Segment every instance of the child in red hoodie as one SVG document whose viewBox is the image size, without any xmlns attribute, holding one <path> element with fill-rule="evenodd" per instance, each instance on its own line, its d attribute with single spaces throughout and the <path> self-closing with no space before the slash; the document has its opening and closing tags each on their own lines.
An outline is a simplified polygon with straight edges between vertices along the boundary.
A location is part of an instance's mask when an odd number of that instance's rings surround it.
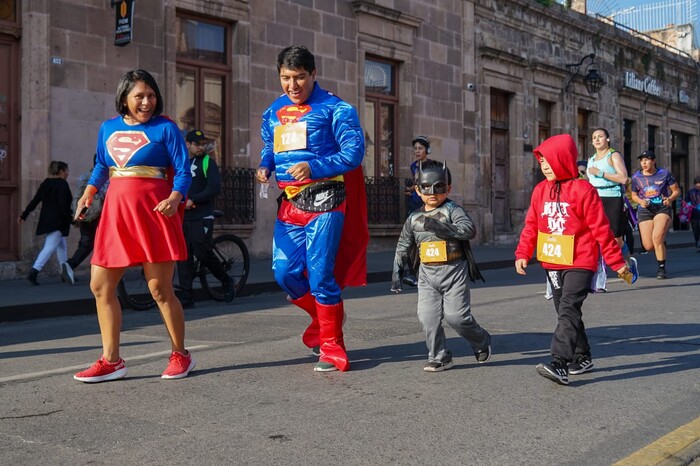
<svg viewBox="0 0 700 466">
<path fill-rule="evenodd" d="M 525 269 L 534 252 L 547 274 L 547 278 L 553 289 L 553 299 L 558 318 L 558 323 L 553 336 L 551 346 L 552 362 L 537 364 L 537 371 L 541 375 L 563 385 L 568 385 L 568 374 L 581 374 L 593 368 L 589 344 L 582 319 L 581 307 L 589 292 L 591 280 L 598 266 L 599 246 L 606 263 L 621 275 L 629 272 L 621 251 L 613 235 L 600 198 L 595 188 L 586 180 L 578 178 L 576 144 L 571 136 L 564 134 L 548 138 L 533 151 L 546 179 L 535 186 L 532 194 L 530 206 L 515 254 L 515 266 L 517 274 L 526 275 Z"/>
</svg>

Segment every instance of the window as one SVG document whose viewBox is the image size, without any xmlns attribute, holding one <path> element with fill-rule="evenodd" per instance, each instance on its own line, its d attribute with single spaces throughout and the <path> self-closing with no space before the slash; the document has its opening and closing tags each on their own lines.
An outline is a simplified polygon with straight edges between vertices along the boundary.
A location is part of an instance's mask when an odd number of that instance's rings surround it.
<svg viewBox="0 0 700 466">
<path fill-rule="evenodd" d="M 396 64 L 369 57 L 365 62 L 365 107 L 364 111 L 366 148 L 365 163 L 366 172 L 368 176 L 385 177 L 396 177 L 396 169 L 397 113 L 398 102 L 396 76 Z"/>
<path fill-rule="evenodd" d="M 658 133 L 658 126 L 648 125 L 647 132 L 647 142 L 648 140 L 647 150 L 649 150 L 655 152 L 656 142 L 656 136 Z"/>
<path fill-rule="evenodd" d="M 636 154 L 633 154 L 633 139 L 635 124 L 634 120 L 623 119 L 623 147 L 622 151 L 623 157 L 629 176 L 632 176 L 633 161 L 636 161 Z"/>
<path fill-rule="evenodd" d="M 538 143 L 540 144 L 546 139 L 550 137 L 551 133 L 551 115 L 553 104 L 550 102 L 539 99 L 537 111 L 538 115 Z"/>
<path fill-rule="evenodd" d="M 579 155 L 579 159 L 587 159 L 589 156 L 588 148 L 591 147 L 589 133 L 589 118 L 590 112 L 580 109 L 579 108 L 577 116 L 577 127 L 578 131 L 577 148 Z"/>
<path fill-rule="evenodd" d="M 208 138 L 213 140 L 208 149 L 209 154 L 223 167 L 227 166 L 226 158 L 228 142 L 226 128 L 227 115 L 231 104 L 227 98 L 228 93 L 226 83 L 230 81 L 230 69 L 229 48 L 230 26 L 225 23 L 179 15 L 176 29 L 177 39 L 176 122 L 183 132 L 196 128 L 202 130 Z"/>
</svg>

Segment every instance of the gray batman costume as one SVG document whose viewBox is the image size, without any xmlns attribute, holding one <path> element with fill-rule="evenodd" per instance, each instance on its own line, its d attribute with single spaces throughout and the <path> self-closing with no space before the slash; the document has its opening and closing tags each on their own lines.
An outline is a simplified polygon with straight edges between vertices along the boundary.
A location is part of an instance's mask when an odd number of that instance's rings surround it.
<svg viewBox="0 0 700 466">
<path fill-rule="evenodd" d="M 428 361 L 445 362 L 451 360 L 451 354 L 446 348 L 446 339 L 441 323 L 444 316 L 449 325 L 461 336 L 468 340 L 475 353 L 486 349 L 491 343 L 490 335 L 479 325 L 471 314 L 469 280 L 483 279 L 472 254 L 469 242 L 476 234 L 474 222 L 462 207 L 448 199 L 442 205 L 433 210 L 426 212 L 425 207 L 411 213 L 405 223 L 397 244 L 392 275 L 392 290 L 401 290 L 401 276 L 404 264 L 417 254 L 421 243 L 428 241 L 446 241 L 447 261 L 436 263 L 422 263 L 419 268 L 418 281 L 418 305 L 417 313 L 426 335 L 426 342 L 429 352 Z"/>
</svg>

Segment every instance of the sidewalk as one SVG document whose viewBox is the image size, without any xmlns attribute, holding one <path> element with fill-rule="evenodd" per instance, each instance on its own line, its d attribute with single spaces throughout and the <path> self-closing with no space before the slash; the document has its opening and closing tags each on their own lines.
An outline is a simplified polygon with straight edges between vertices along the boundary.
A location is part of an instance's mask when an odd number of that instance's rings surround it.
<svg viewBox="0 0 700 466">
<path fill-rule="evenodd" d="M 0 322 L 4 322 L 64 316 L 91 314 L 95 313 L 94 299 L 89 288 L 88 264 L 84 264 L 76 270 L 76 284 L 71 286 L 62 282 L 60 276 L 51 276 L 39 275 L 39 286 L 32 286 L 26 279 L 0 281 Z M 482 270 L 513 267 L 515 245 L 473 245 L 473 252 Z M 241 296 L 281 291 L 272 274 L 270 259 L 257 260 L 253 259 L 248 280 Z M 367 283 L 390 282 L 394 251 L 367 252 Z M 667 239 L 667 247 L 671 249 L 693 247 L 692 233 L 688 231 L 668 232 Z M 637 236 L 634 244 L 638 252 L 641 244 Z M 235 299 L 231 305 L 235 307 Z"/>
</svg>

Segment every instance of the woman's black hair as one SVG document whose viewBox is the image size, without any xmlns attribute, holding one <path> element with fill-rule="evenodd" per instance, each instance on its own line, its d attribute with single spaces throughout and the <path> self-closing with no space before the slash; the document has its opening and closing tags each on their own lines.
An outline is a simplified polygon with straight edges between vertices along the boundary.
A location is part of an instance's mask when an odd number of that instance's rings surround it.
<svg viewBox="0 0 700 466">
<path fill-rule="evenodd" d="M 62 161 L 51 161 L 48 168 L 48 172 L 49 176 L 58 176 L 61 170 L 65 171 L 68 170 L 68 164 Z"/>
<path fill-rule="evenodd" d="M 160 115 L 163 110 L 163 100 L 158 86 L 152 75 L 148 72 L 142 69 L 127 71 L 121 78 L 117 87 L 115 102 L 116 109 L 119 114 L 123 116 L 127 115 L 129 111 L 125 102 L 126 98 L 138 81 L 142 81 L 154 91 L 156 95 L 156 107 L 153 115 Z"/>
<path fill-rule="evenodd" d="M 277 66 L 278 72 L 283 68 L 294 70 L 305 69 L 310 75 L 316 68 L 314 55 L 304 46 L 296 45 L 283 49 L 279 54 L 277 60 Z"/>
</svg>

